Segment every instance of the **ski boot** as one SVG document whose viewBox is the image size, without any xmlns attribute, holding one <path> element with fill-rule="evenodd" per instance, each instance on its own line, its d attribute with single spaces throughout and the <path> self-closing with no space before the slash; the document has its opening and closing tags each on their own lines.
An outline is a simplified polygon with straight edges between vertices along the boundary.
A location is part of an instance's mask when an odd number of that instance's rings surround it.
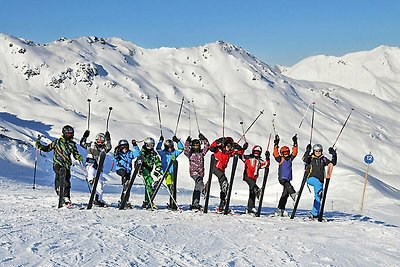
<svg viewBox="0 0 400 267">
<path fill-rule="evenodd" d="M 72 207 L 72 203 L 69 197 L 64 197 L 63 199 L 63 203 L 65 207 L 70 208 Z"/>
<path fill-rule="evenodd" d="M 285 210 L 281 209 L 277 209 L 275 212 L 275 216 L 279 217 L 283 217 L 288 216 L 288 214 Z"/>
<path fill-rule="evenodd" d="M 247 214 L 251 214 L 254 215 L 257 211 L 258 210 L 254 207 L 250 208 L 247 208 L 246 211 Z"/>
<path fill-rule="evenodd" d="M 310 212 L 308 213 L 308 217 L 311 221 L 312 220 L 318 219 L 318 215 L 315 215 Z"/>
</svg>

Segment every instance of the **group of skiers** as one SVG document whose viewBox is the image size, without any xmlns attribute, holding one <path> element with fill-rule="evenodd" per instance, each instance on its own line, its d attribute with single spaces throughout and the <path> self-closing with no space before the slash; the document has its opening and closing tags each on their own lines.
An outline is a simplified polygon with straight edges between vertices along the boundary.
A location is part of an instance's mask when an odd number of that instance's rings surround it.
<svg viewBox="0 0 400 267">
<path fill-rule="evenodd" d="M 207 187 L 203 181 L 205 174 L 204 158 L 209 149 L 214 154 L 215 160 L 212 172 L 218 179 L 220 187 L 220 203 L 217 209 L 221 211 L 225 208 L 229 186 L 228 180 L 225 173 L 230 158 L 236 155 L 244 162 L 243 180 L 249 185 L 249 196 L 247 207 L 247 213 L 256 213 L 256 198 L 260 198 L 261 188 L 256 184 L 260 169 L 269 168 L 270 164 L 270 153 L 267 149 L 262 158 L 262 146 L 254 145 L 250 154 L 244 154 L 248 147 L 247 141 L 241 146 L 230 137 L 221 137 L 210 144 L 207 138 L 199 132 L 198 139 L 188 136 L 184 144 L 176 136 L 166 141 L 161 134 L 156 148 L 154 139 L 150 137 L 145 138 L 141 150 L 136 139 L 129 142 L 125 139 L 120 140 L 114 150 L 114 162 L 116 173 L 120 176 L 123 188 L 121 196 L 121 201 L 131 193 L 127 186 L 132 178 L 133 163 L 136 159 L 141 161 L 139 172 L 144 181 L 145 189 L 143 208 L 157 208 L 152 202 L 154 191 L 158 184 L 165 180 L 167 189 L 171 195 L 169 206 L 173 208 L 175 200 L 172 193 L 175 185 L 176 167 L 174 163 L 182 152 L 189 160 L 189 173 L 195 184 L 192 198 L 191 209 L 199 210 L 203 208 L 200 204 L 201 193 L 205 194 Z M 62 128 L 62 136 L 48 145 L 42 145 L 39 139 L 36 143 L 37 149 L 47 152 L 54 149 L 53 162 L 53 169 L 55 173 L 55 191 L 60 194 L 61 168 L 66 170 L 63 194 L 65 205 L 71 205 L 70 195 L 71 181 L 70 168 L 72 164 L 71 155 L 77 160 L 82 162 L 83 158 L 78 151 L 74 139 L 74 130 L 71 126 L 67 125 Z M 337 165 L 337 152 L 331 147 L 328 152 L 333 156 L 329 159 L 323 155 L 323 147 L 317 143 L 313 146 L 308 144 L 302 161 L 307 165 L 307 184 L 314 188 L 314 202 L 310 216 L 314 218 L 319 215 L 320 205 L 325 175 L 325 167 L 330 164 Z M 278 181 L 284 188 L 275 213 L 279 216 L 284 216 L 288 213 L 284 210 L 289 196 L 295 201 L 298 195 L 291 183 L 293 178 L 292 163 L 298 153 L 298 144 L 297 135 L 292 137 L 293 145 L 292 150 L 287 146 L 283 146 L 279 149 L 280 137 L 276 135 L 274 141 L 273 157 L 278 164 Z M 98 133 L 93 142 L 86 142 L 91 132 L 86 129 L 80 141 L 81 147 L 87 150 L 86 160 L 85 164 L 88 182 L 92 185 L 98 169 L 100 151 L 108 152 L 112 150 L 110 132 Z M 100 172 L 97 185 L 95 199 L 93 204 L 103 207 L 108 206 L 103 198 L 104 178 Z"/>
</svg>

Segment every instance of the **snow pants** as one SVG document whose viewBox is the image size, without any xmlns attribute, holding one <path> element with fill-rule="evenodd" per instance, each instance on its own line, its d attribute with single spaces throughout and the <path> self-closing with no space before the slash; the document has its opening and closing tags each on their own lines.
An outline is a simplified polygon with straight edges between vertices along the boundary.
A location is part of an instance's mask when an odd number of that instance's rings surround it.
<svg viewBox="0 0 400 267">
<path fill-rule="evenodd" d="M 192 197 L 192 206 L 198 206 L 200 203 L 200 197 L 201 193 L 204 189 L 204 185 L 203 178 L 202 176 L 193 176 L 191 177 L 195 182 L 195 184 Z"/>
<path fill-rule="evenodd" d="M 310 177 L 307 179 L 307 183 L 312 186 L 313 186 L 314 192 L 314 200 L 313 207 L 311 213 L 314 216 L 318 216 L 320 211 L 321 198 L 323 190 L 323 184 L 320 180 L 315 177 Z"/>
<path fill-rule="evenodd" d="M 150 203 L 151 198 L 153 194 L 153 183 L 154 181 L 152 176 L 151 175 L 151 171 L 147 170 L 149 169 L 142 168 L 142 176 L 144 180 L 145 186 L 145 190 L 144 203 L 146 204 Z"/>
<path fill-rule="evenodd" d="M 225 205 L 227 193 L 229 188 L 229 184 L 226 176 L 224 171 L 216 167 L 214 167 L 213 170 L 213 175 L 214 173 L 217 177 L 220 185 L 220 198 L 221 204 L 220 202 L 220 207 Z"/>
<path fill-rule="evenodd" d="M 252 179 L 246 175 L 246 172 L 243 179 L 248 185 L 249 187 L 249 197 L 247 207 L 248 210 L 255 208 L 255 204 L 257 193 L 259 190 L 259 188 L 256 183 L 256 180 Z"/>
<path fill-rule="evenodd" d="M 279 179 L 279 183 L 283 186 L 283 189 L 281 197 L 278 204 L 278 209 L 285 210 L 285 208 L 287 201 L 288 197 L 292 194 L 296 193 L 293 186 L 291 185 L 290 181 L 283 179 Z"/>
<path fill-rule="evenodd" d="M 128 200 L 129 202 L 129 198 L 130 192 L 127 192 L 128 187 L 130 179 L 130 173 L 128 172 L 124 169 L 120 169 L 115 172 L 120 176 L 121 176 L 121 182 L 123 186 L 123 188 L 121 196 L 121 202 L 126 194 L 128 194 Z"/>
<path fill-rule="evenodd" d="M 95 188 L 96 192 L 97 200 L 101 202 L 103 202 L 103 192 L 104 184 L 105 180 L 103 176 L 103 173 L 100 173 L 99 180 L 96 189 Z M 94 168 L 94 164 L 92 163 L 86 163 L 86 168 L 88 176 L 88 180 L 91 185 L 93 184 L 97 171 L 98 170 Z"/>
<path fill-rule="evenodd" d="M 70 198 L 71 181 L 70 183 L 71 175 L 70 168 L 67 168 L 57 164 L 53 165 L 53 167 L 55 174 L 55 190 L 58 196 L 59 194 L 60 189 L 59 189 L 61 181 L 61 177 L 60 172 L 61 168 L 65 168 L 66 169 L 66 173 L 64 183 L 64 197 L 66 197 Z"/>
</svg>

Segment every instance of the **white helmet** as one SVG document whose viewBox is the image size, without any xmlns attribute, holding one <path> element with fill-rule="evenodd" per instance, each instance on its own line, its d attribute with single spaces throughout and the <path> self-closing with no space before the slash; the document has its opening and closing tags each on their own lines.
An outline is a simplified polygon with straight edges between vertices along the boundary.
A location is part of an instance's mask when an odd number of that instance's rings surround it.
<svg viewBox="0 0 400 267">
<path fill-rule="evenodd" d="M 322 145 L 318 144 L 315 144 L 313 147 L 313 153 L 316 151 L 321 151 L 321 154 L 323 152 L 323 148 Z"/>
<path fill-rule="evenodd" d="M 148 137 L 144 139 L 144 143 L 146 148 L 149 149 L 149 150 L 154 148 L 155 144 L 155 140 L 153 138 L 149 137 Z"/>
<path fill-rule="evenodd" d="M 103 145 L 105 142 L 105 134 L 101 133 L 98 133 L 95 138 L 96 143 L 100 145 Z"/>
</svg>

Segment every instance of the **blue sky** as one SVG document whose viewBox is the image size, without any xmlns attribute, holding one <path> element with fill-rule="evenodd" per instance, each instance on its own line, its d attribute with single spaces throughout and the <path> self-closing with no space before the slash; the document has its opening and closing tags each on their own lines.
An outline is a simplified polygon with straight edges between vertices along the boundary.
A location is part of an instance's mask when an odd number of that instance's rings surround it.
<svg viewBox="0 0 400 267">
<path fill-rule="evenodd" d="M 33 0 L 7 0 L 0 4 L 0 32 L 42 43 L 51 42 L 63 36 L 70 38 L 91 35 L 102 37 L 119 37 L 146 48 L 154 48 L 162 46 L 184 47 L 200 45 L 218 40 L 223 40 L 241 46 L 249 52 L 270 65 L 281 64 L 290 66 L 308 56 L 319 54 L 334 55 L 342 55 L 349 52 L 371 49 L 382 44 L 393 46 L 400 46 L 400 0 L 353 0 L 309 1 L 305 0 L 247 1 L 170 0 L 110 1 L 69 0 L 65 1 Z"/>
</svg>

